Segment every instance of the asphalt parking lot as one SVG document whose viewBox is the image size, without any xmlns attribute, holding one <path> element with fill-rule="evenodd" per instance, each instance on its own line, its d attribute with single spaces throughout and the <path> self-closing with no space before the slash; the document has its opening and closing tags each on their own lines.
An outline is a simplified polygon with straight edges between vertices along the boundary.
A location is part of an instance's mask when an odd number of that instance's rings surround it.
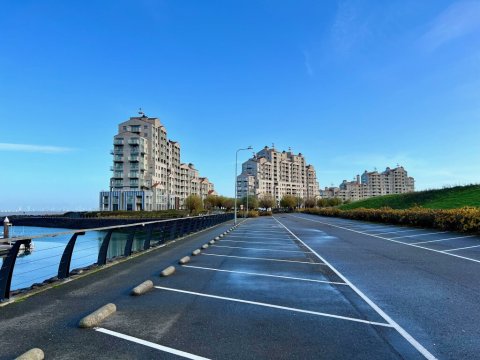
<svg viewBox="0 0 480 360">
<path fill-rule="evenodd" d="M 44 348 L 47 358 L 148 359 L 320 359 L 357 359 L 476 358 L 479 352 L 478 301 L 480 285 L 475 272 L 479 266 L 476 254 L 479 238 L 467 235 L 297 214 L 287 214 L 247 220 L 182 266 L 176 262 L 232 226 L 228 224 L 188 238 L 175 245 L 138 258 L 0 309 L 0 335 L 6 344 L 0 352 L 0 359 L 10 358 L 21 350 L 36 347 Z M 110 301 L 116 304 L 118 310 L 94 329 L 78 329 L 78 320 Z M 154 289 L 139 297 L 128 296 L 132 288 L 147 279 L 153 280 Z M 159 277 L 160 270 L 174 264 L 176 272 L 169 277 Z"/>
<path fill-rule="evenodd" d="M 283 222 L 308 245 L 323 256 L 383 309 L 401 326 L 436 357 L 444 359 L 477 359 L 480 352 L 480 329 L 478 325 L 480 318 L 480 306 L 478 302 L 480 291 L 480 281 L 478 277 L 480 254 L 480 237 L 476 235 L 382 224 L 301 214 L 290 214 L 283 217 Z"/>
<path fill-rule="evenodd" d="M 373 359 L 422 358 L 423 348 L 413 340 L 414 347 L 391 322 L 381 315 L 338 274 L 277 221 L 272 218 L 249 220 L 204 251 L 188 264 L 179 268 L 174 275 L 155 281 L 155 290 L 130 304 L 128 312 L 108 319 L 101 327 L 102 336 L 108 335 L 138 344 L 148 341 L 149 346 L 162 345 L 165 352 L 191 358 L 234 359 L 284 359 L 357 358 Z M 155 316 L 145 316 L 145 308 L 150 307 L 155 303 Z M 165 332 L 165 324 L 175 323 Z M 130 327 L 132 323 L 141 326 Z"/>
</svg>

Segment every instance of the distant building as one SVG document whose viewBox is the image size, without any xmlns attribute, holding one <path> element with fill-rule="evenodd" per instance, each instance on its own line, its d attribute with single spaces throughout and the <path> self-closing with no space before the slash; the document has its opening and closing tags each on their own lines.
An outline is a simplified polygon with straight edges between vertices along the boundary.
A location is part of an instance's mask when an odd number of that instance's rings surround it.
<svg viewBox="0 0 480 360">
<path fill-rule="evenodd" d="M 304 198 L 318 198 L 320 194 L 315 170 L 312 165 L 307 165 L 304 157 L 300 152 L 298 155 L 284 151 L 280 152 L 273 148 L 266 147 L 255 154 L 253 157 L 242 164 L 242 173 L 237 176 L 237 197 L 243 197 L 248 194 L 260 197 L 264 195 L 271 195 L 278 204 L 284 195 L 292 195 Z"/>
<path fill-rule="evenodd" d="M 393 194 L 401 194 L 415 191 L 414 186 L 414 177 L 409 177 L 406 170 L 403 167 L 399 166 L 393 169 L 387 167 L 385 171 L 380 173 L 377 170 L 369 172 L 366 170 L 361 176 L 357 175 L 355 180 L 349 182 L 345 180 L 340 184 L 338 188 L 326 188 L 321 192 L 321 196 L 325 198 L 338 197 L 345 201 L 354 201 L 372 197 Z"/>
<path fill-rule="evenodd" d="M 110 190 L 100 192 L 100 210 L 108 211 L 123 210 L 153 210 L 176 209 L 182 208 L 185 198 L 192 194 L 196 194 L 204 198 L 209 194 L 215 194 L 213 184 L 204 177 L 200 177 L 198 171 L 193 164 L 185 164 L 180 162 L 180 143 L 167 139 L 167 131 L 158 118 L 149 118 L 141 111 L 139 117 L 132 117 L 118 126 L 118 134 L 114 136 L 112 153 L 113 157 L 112 176 L 110 182 Z"/>
</svg>

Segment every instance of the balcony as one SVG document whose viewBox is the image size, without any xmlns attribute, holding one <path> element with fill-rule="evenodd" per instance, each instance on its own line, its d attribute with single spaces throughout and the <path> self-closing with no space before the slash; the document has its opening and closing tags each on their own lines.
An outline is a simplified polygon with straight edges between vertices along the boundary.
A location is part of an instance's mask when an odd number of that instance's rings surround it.
<svg viewBox="0 0 480 360">
<path fill-rule="evenodd" d="M 138 162 L 140 161 L 140 157 L 138 156 L 129 156 L 128 159 L 130 162 Z"/>
<path fill-rule="evenodd" d="M 124 145 L 124 140 L 122 139 L 114 139 L 114 145 Z"/>
<path fill-rule="evenodd" d="M 129 178 L 140 178 L 140 176 L 139 172 L 135 171 L 133 172 L 129 172 L 128 175 Z"/>
<path fill-rule="evenodd" d="M 113 149 L 115 150 L 111 150 L 110 153 L 112 155 L 119 155 L 123 156 L 123 150 L 117 149 Z"/>
<path fill-rule="evenodd" d="M 140 145 L 140 139 L 129 139 L 128 142 L 128 144 L 133 145 Z"/>
<path fill-rule="evenodd" d="M 124 160 L 123 156 L 121 155 L 114 155 L 114 162 L 123 162 Z"/>
</svg>

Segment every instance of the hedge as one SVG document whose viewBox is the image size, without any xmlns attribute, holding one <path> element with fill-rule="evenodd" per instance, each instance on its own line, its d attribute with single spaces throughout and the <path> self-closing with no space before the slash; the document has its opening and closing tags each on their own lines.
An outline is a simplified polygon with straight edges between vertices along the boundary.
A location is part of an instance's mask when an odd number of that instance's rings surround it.
<svg viewBox="0 0 480 360">
<path fill-rule="evenodd" d="M 322 216 L 339 217 L 349 219 L 383 223 L 432 228 L 449 231 L 470 232 L 480 233 L 480 208 L 472 207 L 466 207 L 458 209 L 438 210 L 416 207 L 411 209 L 401 210 L 388 208 L 374 209 L 368 209 L 364 208 L 349 210 L 341 210 L 337 208 L 329 208 L 303 209 L 303 213 L 318 215 Z"/>
</svg>

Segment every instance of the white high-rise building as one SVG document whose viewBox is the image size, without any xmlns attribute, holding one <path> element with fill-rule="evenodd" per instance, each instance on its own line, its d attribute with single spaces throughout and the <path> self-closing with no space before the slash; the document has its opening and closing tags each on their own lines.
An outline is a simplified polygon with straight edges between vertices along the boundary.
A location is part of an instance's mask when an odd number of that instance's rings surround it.
<svg viewBox="0 0 480 360">
<path fill-rule="evenodd" d="M 158 118 L 149 118 L 141 111 L 139 117 L 132 117 L 118 126 L 118 134 L 114 136 L 113 143 L 114 149 L 110 152 L 113 156 L 112 177 L 110 181 L 110 190 L 100 192 L 100 210 L 152 210 L 177 209 L 182 208 L 185 198 L 192 194 L 198 195 L 203 198 L 210 194 L 214 194 L 214 185 L 206 178 L 202 178 L 192 164 L 182 164 L 180 158 L 180 143 L 167 139 L 167 132 L 165 127 Z"/>
<path fill-rule="evenodd" d="M 351 181 L 344 180 L 337 188 L 327 188 L 321 191 L 321 195 L 326 198 L 333 197 L 338 197 L 345 201 L 346 200 L 355 201 L 372 197 L 384 195 L 406 193 L 415 191 L 414 186 L 415 181 L 413 177 L 409 177 L 407 171 L 400 165 L 393 169 L 387 167 L 384 172 L 372 171 L 365 171 L 361 176 L 357 175 L 355 180 Z"/>
<path fill-rule="evenodd" d="M 316 178 L 316 173 L 313 165 L 307 165 L 304 156 L 300 153 L 297 155 L 287 151 L 280 152 L 273 148 L 266 147 L 258 152 L 253 157 L 242 164 L 242 173 L 237 176 L 237 197 L 245 197 L 247 194 L 259 197 L 266 195 L 272 196 L 278 204 L 284 195 L 292 195 L 303 198 L 317 198 L 319 195 L 319 185 Z"/>
</svg>

